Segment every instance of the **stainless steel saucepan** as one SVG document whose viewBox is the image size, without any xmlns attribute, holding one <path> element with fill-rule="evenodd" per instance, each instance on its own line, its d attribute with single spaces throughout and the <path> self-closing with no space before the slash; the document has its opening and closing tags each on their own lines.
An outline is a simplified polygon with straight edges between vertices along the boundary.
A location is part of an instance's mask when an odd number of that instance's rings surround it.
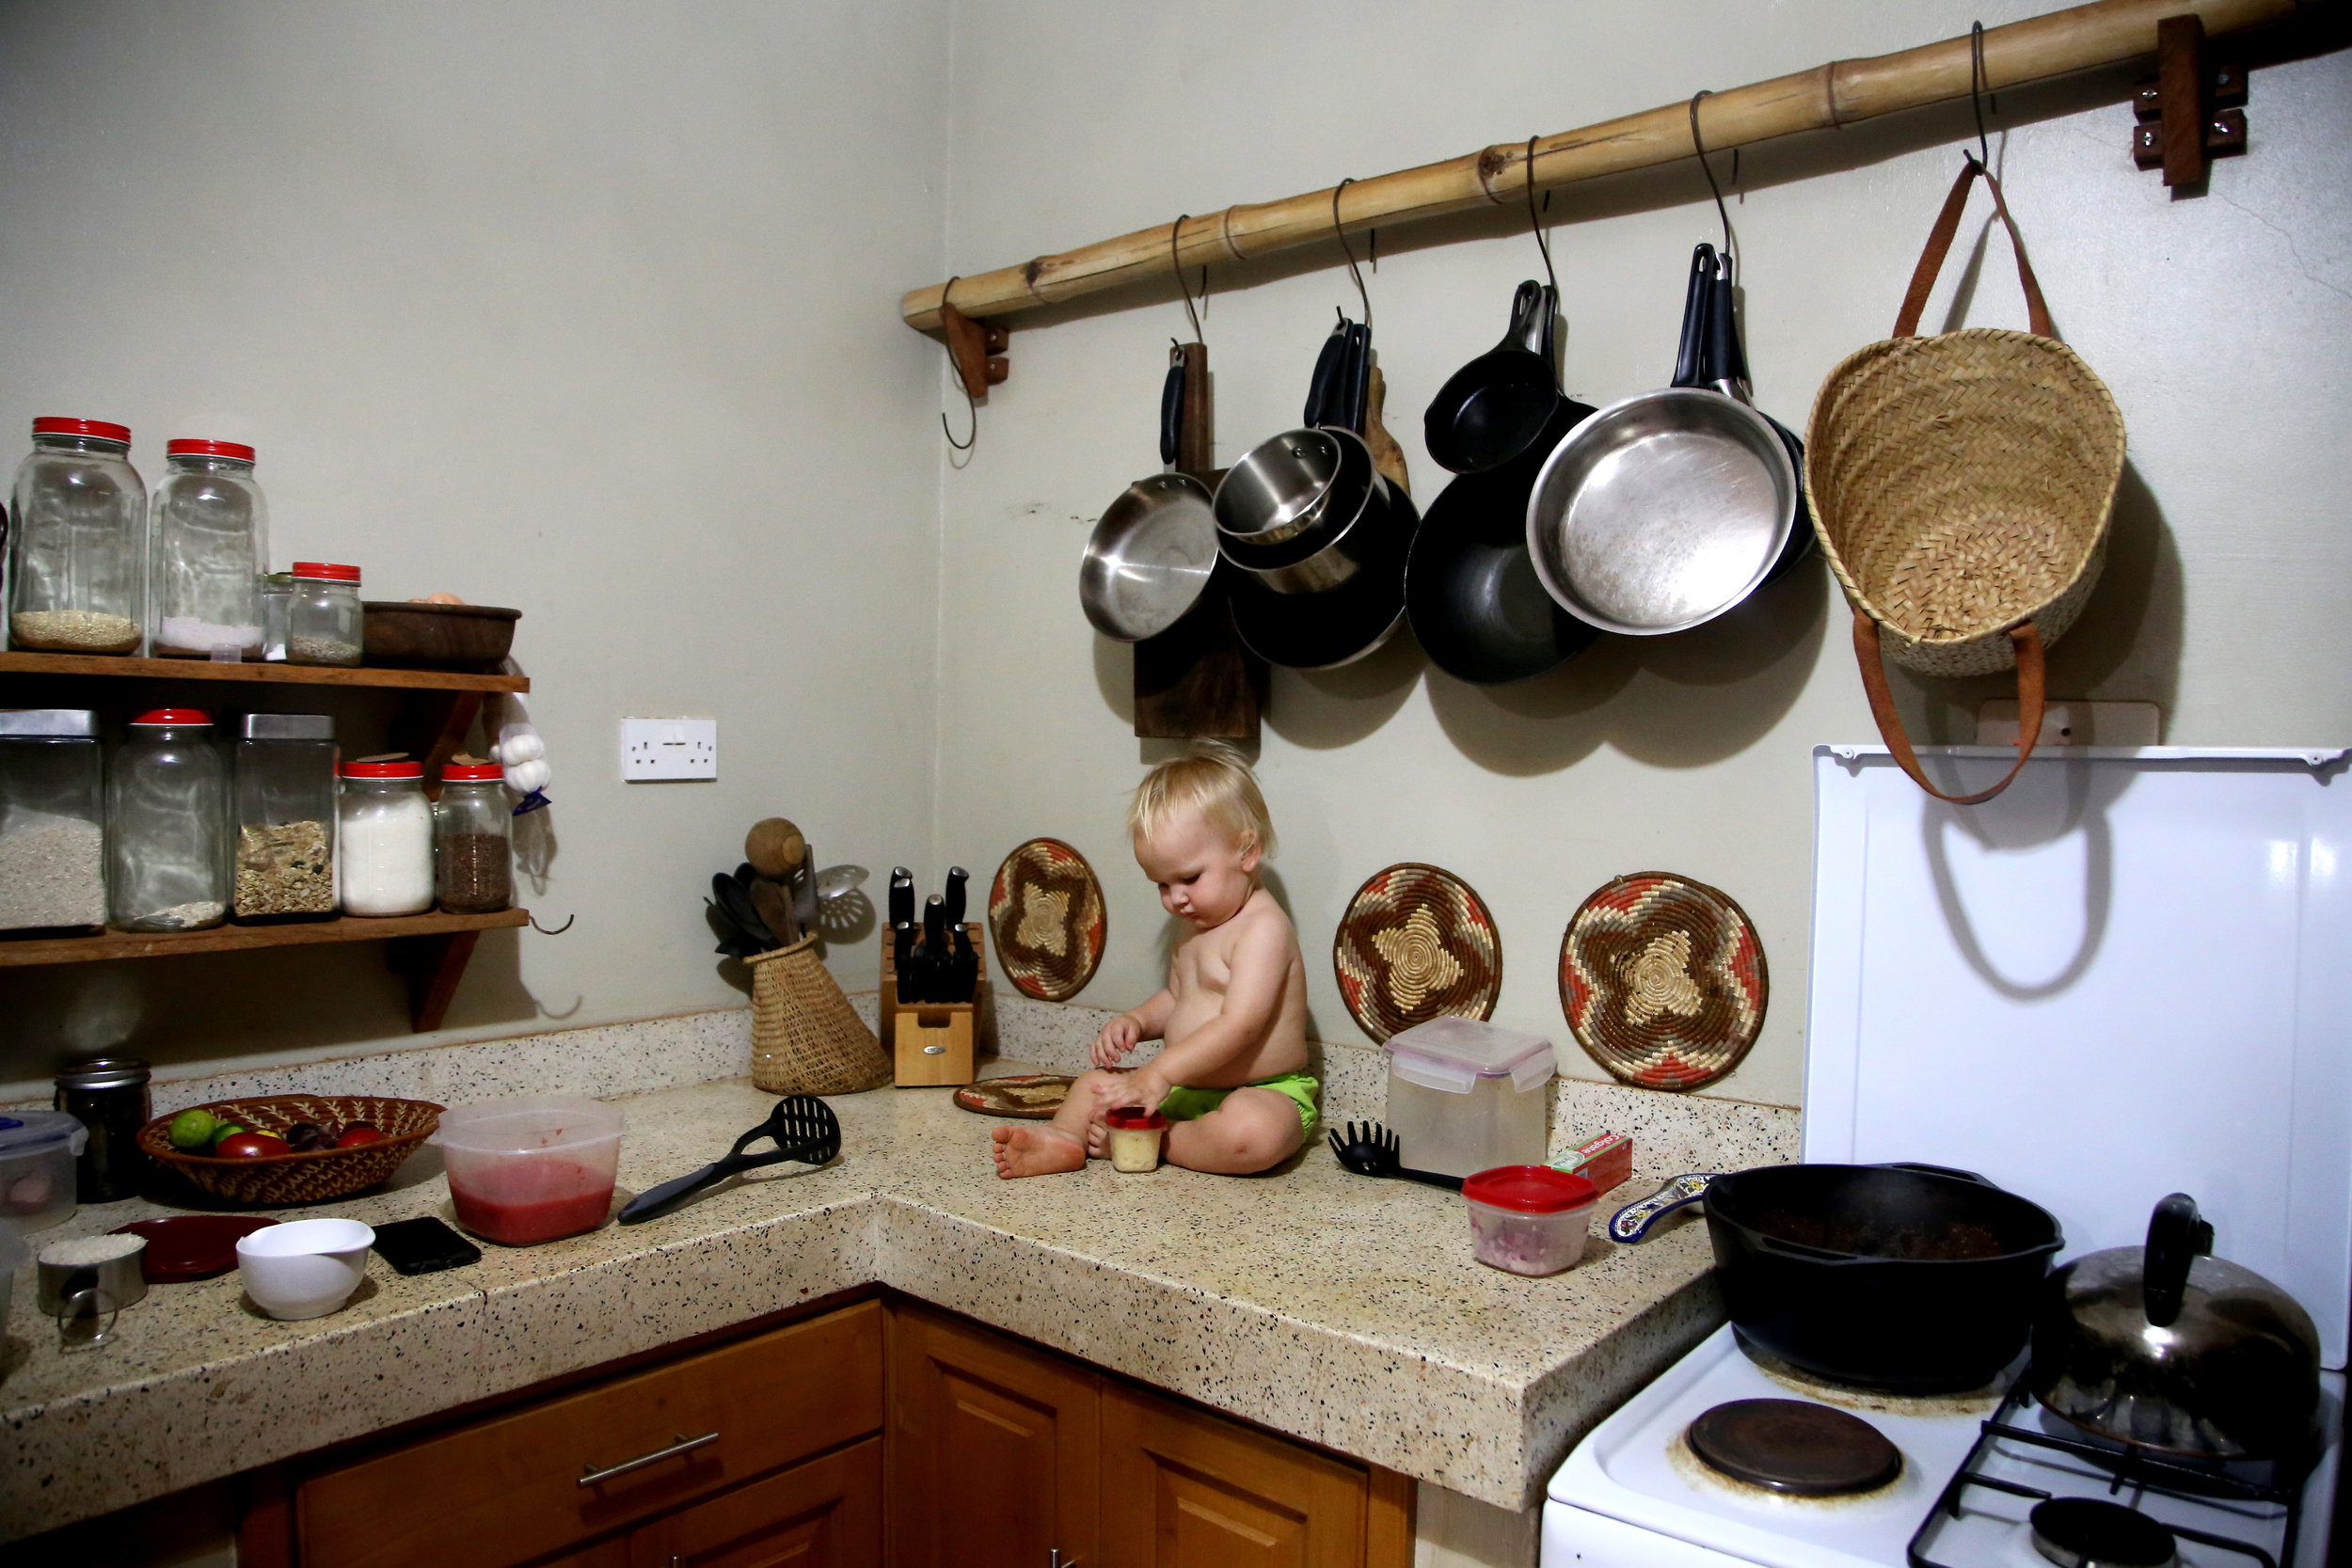
<svg viewBox="0 0 2352 1568">
<path fill-rule="evenodd" d="M 1169 629 L 1192 608 L 1208 587 L 1218 555 L 1211 492 L 1197 479 L 1176 470 L 1186 375 L 1184 349 L 1173 346 L 1162 398 L 1160 452 L 1167 470 L 1131 483 L 1104 514 L 1090 535 L 1082 562 L 1079 583 L 1082 608 L 1090 623 L 1104 635 L 1122 641 L 1141 641 Z M 1196 350 L 1196 373 L 1205 373 L 1205 350 Z"/>
<path fill-rule="evenodd" d="M 1694 250 L 1677 372 L 1672 387 L 1613 403 L 1583 421 L 1551 452 L 1531 496 L 1526 521 L 1529 552 L 1545 590 L 1568 612 L 1598 629 L 1637 636 L 1663 635 L 1700 626 L 1738 605 L 1785 563 L 1798 522 L 1802 490 L 1788 447 L 1773 425 L 1739 397 L 1732 369 L 1712 364 L 1708 330 L 1718 277 L 1713 246 L 1702 244 Z M 1716 343 L 1733 340 L 1726 321 Z"/>
</svg>

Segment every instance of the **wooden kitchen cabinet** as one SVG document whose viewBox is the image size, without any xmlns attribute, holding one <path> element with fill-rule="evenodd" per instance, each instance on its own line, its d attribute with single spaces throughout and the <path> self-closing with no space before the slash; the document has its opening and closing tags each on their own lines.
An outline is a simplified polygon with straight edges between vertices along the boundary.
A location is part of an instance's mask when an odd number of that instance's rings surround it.
<svg viewBox="0 0 2352 1568">
<path fill-rule="evenodd" d="M 1100 1376 L 1085 1365 L 931 1310 L 900 1303 L 892 1310 L 890 1338 L 891 1560 L 899 1568 L 1048 1568 L 1057 1551 L 1060 1562 L 1089 1568 L 1094 1562 L 1099 1465 Z"/>
<path fill-rule="evenodd" d="M 894 1568 L 1048 1568 L 1057 1560 L 1067 1568 L 1409 1568 L 1413 1557 L 1412 1481 L 1136 1387 L 1073 1359 L 919 1305 L 897 1301 L 890 1310 L 890 1561 Z"/>
<path fill-rule="evenodd" d="M 882 1309 L 868 1302 L 603 1383 L 303 1477 L 294 1490 L 294 1526 L 300 1568 L 385 1568 L 428 1562 L 438 1568 L 505 1568 L 564 1553 L 707 1498 L 712 1512 L 680 1539 L 697 1542 L 690 1561 L 760 1562 L 747 1482 L 872 1434 L 882 1427 Z M 859 1514 L 851 1476 L 808 1465 L 802 1481 L 842 1494 L 814 1528 L 836 1555 L 803 1560 L 866 1564 L 879 1559 L 839 1546 Z M 790 1509 L 778 1521 L 797 1520 L 823 1500 L 793 1484 L 758 1494 Z M 606 1568 L 611 1547 L 561 1560 L 582 1568 Z"/>
<path fill-rule="evenodd" d="M 801 1465 L 657 1520 L 631 1532 L 621 1568 L 878 1568 L 882 1557 L 882 1442 L 871 1437 L 846 1449 Z"/>
</svg>

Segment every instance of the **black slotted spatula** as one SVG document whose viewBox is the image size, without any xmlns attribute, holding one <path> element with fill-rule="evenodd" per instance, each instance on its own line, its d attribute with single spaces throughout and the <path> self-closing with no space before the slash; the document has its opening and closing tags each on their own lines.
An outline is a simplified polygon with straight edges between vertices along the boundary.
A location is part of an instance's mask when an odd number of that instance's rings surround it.
<svg viewBox="0 0 2352 1568">
<path fill-rule="evenodd" d="M 779 1101 L 767 1120 L 739 1136 L 728 1155 L 688 1175 L 659 1185 L 636 1196 L 616 1216 L 620 1225 L 635 1224 L 669 1213 L 697 1193 L 735 1174 L 787 1161 L 821 1165 L 838 1155 L 842 1132 L 834 1112 L 824 1101 L 811 1096 L 794 1096 Z M 746 1147 L 763 1136 L 774 1140 L 773 1151 L 747 1155 Z"/>
</svg>

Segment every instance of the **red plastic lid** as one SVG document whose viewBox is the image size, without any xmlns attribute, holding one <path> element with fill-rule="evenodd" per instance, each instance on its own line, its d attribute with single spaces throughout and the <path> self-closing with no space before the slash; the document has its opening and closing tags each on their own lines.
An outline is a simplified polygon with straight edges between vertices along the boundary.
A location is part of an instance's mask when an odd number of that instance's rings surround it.
<svg viewBox="0 0 2352 1568">
<path fill-rule="evenodd" d="M 493 781 L 503 779 L 503 766 L 495 762 L 469 765 L 453 764 L 443 767 L 442 777 L 444 782 Z"/>
<path fill-rule="evenodd" d="M 1113 1109 L 1106 1114 L 1106 1125 L 1122 1130 L 1157 1130 L 1167 1127 L 1166 1117 L 1159 1111 L 1137 1106 L 1123 1106 Z"/>
<path fill-rule="evenodd" d="M 292 575 L 296 578 L 358 583 L 361 580 L 360 568 L 355 565 L 310 562 L 295 562 L 292 569 Z"/>
<path fill-rule="evenodd" d="M 1597 1188 L 1589 1179 L 1540 1165 L 1500 1166 L 1469 1176 L 1462 1188 L 1465 1197 L 1492 1207 L 1529 1212 L 1562 1212 L 1589 1205 L 1597 1199 Z"/>
<path fill-rule="evenodd" d="M 212 721 L 208 714 L 201 710 L 175 708 L 159 708 L 146 713 L 132 721 L 133 725 L 170 726 L 209 725 Z"/>
<path fill-rule="evenodd" d="M 422 765 L 415 761 L 395 762 L 353 762 L 342 765 L 342 777 L 353 779 L 400 780 L 408 779 L 421 780 L 423 772 Z"/>
<path fill-rule="evenodd" d="M 256 455 L 254 447 L 239 443 L 191 438 L 173 438 L 167 442 L 167 455 L 212 455 L 247 462 L 254 462 Z"/>
<path fill-rule="evenodd" d="M 129 444 L 133 437 L 129 427 L 107 421 L 63 417 L 37 417 L 32 423 L 33 435 L 60 435 L 91 436 Z"/>
</svg>

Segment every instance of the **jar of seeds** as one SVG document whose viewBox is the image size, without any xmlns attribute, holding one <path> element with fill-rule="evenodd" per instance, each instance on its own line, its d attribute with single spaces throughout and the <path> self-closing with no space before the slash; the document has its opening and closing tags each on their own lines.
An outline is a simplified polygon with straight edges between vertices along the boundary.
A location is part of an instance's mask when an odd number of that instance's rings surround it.
<svg viewBox="0 0 2352 1568">
<path fill-rule="evenodd" d="M 293 593 L 288 609 L 287 662 L 326 666 L 358 666 L 363 659 L 363 607 L 359 595 L 361 573 L 357 565 L 298 561 L 293 567 Z"/>
<path fill-rule="evenodd" d="M 128 460 L 132 431 L 116 423 L 77 418 L 43 417 L 33 420 L 33 449 L 15 474 L 9 567 L 9 645 L 17 649 L 91 655 L 135 655 L 142 644 L 145 615 L 147 496 L 144 483 Z"/>
<path fill-rule="evenodd" d="M 237 823 L 232 912 L 240 923 L 333 916 L 337 908 L 333 855 L 337 816 L 336 748 L 331 716 L 313 714 L 247 714 L 240 721 L 233 762 L 233 794 Z"/>
<path fill-rule="evenodd" d="M 55 927 L 94 930 L 105 922 L 103 769 L 95 714 L 87 710 L 37 709 L 0 711 L 0 930 Z"/>
<path fill-rule="evenodd" d="M 437 894 L 441 910 L 457 913 L 489 913 L 508 909 L 512 898 L 511 811 L 503 784 L 503 768 L 498 763 L 458 759 L 443 768 L 441 795 L 435 810 Z"/>
</svg>

